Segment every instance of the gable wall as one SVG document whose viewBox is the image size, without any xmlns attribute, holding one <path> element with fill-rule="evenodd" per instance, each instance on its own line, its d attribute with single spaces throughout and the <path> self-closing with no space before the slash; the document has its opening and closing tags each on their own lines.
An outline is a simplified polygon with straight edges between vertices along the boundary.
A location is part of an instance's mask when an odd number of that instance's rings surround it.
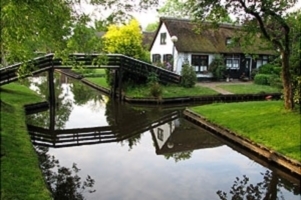
<svg viewBox="0 0 301 200">
<path fill-rule="evenodd" d="M 171 36 L 168 31 L 164 23 L 162 23 L 162 24 L 156 38 L 150 51 L 151 60 L 152 62 L 152 55 L 155 54 L 160 54 L 161 56 L 161 62 L 163 62 L 163 55 L 166 54 L 171 54 L 172 56 L 173 50 L 173 43 L 171 40 Z M 160 44 L 160 39 L 161 33 L 166 33 L 166 44 Z M 174 56 L 176 59 L 178 53 L 176 49 L 174 49 Z M 175 66 L 177 65 L 175 59 Z"/>
</svg>

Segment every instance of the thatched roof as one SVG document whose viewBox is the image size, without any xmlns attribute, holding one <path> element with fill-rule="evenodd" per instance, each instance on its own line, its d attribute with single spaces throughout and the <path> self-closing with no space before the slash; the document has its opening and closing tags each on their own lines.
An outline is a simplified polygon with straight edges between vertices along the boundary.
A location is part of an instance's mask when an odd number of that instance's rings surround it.
<svg viewBox="0 0 301 200">
<path fill-rule="evenodd" d="M 170 36 L 174 35 L 178 37 L 178 40 L 175 44 L 176 49 L 180 52 L 191 52 L 214 53 L 244 53 L 243 49 L 239 46 L 235 47 L 230 47 L 226 45 L 227 38 L 234 38 L 237 33 L 241 30 L 241 26 L 236 26 L 229 24 L 220 24 L 218 28 L 213 28 L 208 26 L 207 28 L 202 27 L 196 23 L 186 19 L 179 19 L 173 18 L 161 17 L 159 27 L 164 23 L 166 26 Z M 261 45 L 255 45 L 251 47 L 251 53 L 249 47 L 249 53 L 262 54 L 273 54 L 273 51 L 269 50 L 264 50 L 258 47 Z M 262 44 L 257 37 L 256 40 L 259 42 L 256 44 Z M 156 37 L 158 33 L 157 31 Z"/>
<path fill-rule="evenodd" d="M 142 45 L 147 49 L 149 48 L 152 43 L 153 40 L 155 36 L 156 32 L 144 32 L 142 33 L 143 37 Z"/>
<path fill-rule="evenodd" d="M 186 127 L 177 127 L 174 131 L 171 136 L 162 147 L 161 150 L 159 147 L 157 143 L 156 139 L 154 139 L 156 150 L 156 154 L 160 155 L 161 154 L 175 153 L 177 152 L 190 151 L 200 149 L 213 148 L 218 147 L 223 145 L 223 143 L 213 136 L 206 130 L 201 128 L 197 128 L 185 126 Z M 153 130 L 151 130 L 151 131 L 153 138 L 155 138 L 155 134 Z M 169 143 L 171 143 L 173 147 L 168 147 Z"/>
</svg>

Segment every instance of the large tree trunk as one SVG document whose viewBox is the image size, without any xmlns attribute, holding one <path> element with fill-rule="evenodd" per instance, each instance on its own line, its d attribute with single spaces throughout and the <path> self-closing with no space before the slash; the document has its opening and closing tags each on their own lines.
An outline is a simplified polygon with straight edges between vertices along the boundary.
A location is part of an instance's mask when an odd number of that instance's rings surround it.
<svg viewBox="0 0 301 200">
<path fill-rule="evenodd" d="M 289 68 L 289 53 L 285 51 L 283 51 L 282 53 L 281 51 L 282 61 L 282 71 L 281 75 L 283 86 L 284 108 L 288 110 L 292 110 L 294 108 L 293 95 L 292 84 L 291 80 L 291 76 Z"/>
</svg>

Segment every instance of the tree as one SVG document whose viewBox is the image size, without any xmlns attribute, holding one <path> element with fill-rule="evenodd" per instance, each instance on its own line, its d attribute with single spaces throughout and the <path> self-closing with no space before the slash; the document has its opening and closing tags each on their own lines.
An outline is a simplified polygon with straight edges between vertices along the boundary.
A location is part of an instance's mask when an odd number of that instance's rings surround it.
<svg viewBox="0 0 301 200">
<path fill-rule="evenodd" d="M 138 21 L 134 19 L 133 19 L 126 25 L 120 26 L 114 25 L 110 25 L 107 32 L 104 36 L 104 48 L 107 53 L 118 53 L 133 57 L 139 59 L 139 58 L 143 58 L 144 53 L 142 43 L 142 35 L 140 27 Z"/>
<path fill-rule="evenodd" d="M 275 50 L 279 51 L 282 63 L 282 71 L 281 75 L 283 87 L 284 106 L 286 110 L 291 110 L 294 108 L 292 84 L 289 60 L 290 60 L 291 50 L 291 43 L 290 39 L 291 27 L 286 19 L 287 11 L 295 5 L 296 0 L 252 0 L 248 1 L 242 0 L 230 0 L 226 1 L 218 0 L 203 0 L 201 1 L 189 0 L 190 4 L 195 3 L 193 9 L 194 17 L 199 20 L 204 21 L 212 21 L 216 22 L 230 13 L 237 16 L 235 23 L 242 24 L 243 29 L 246 33 L 244 39 L 249 41 L 249 38 L 257 36 L 265 40 L 274 47 Z"/>
<path fill-rule="evenodd" d="M 186 2 L 179 0 L 167 0 L 164 5 L 160 8 L 158 9 L 158 13 L 161 15 L 178 18 L 190 18 L 190 10 L 186 3 Z"/>
<path fill-rule="evenodd" d="M 6 66 L 8 64 L 21 61 L 25 61 L 34 57 L 35 57 L 35 51 L 42 50 L 47 52 L 62 49 L 64 49 L 66 42 L 65 38 L 69 36 L 71 31 L 71 26 L 76 17 L 76 16 L 72 8 L 75 2 L 71 1 L 67 1 L 55 0 L 51 1 L 45 0 L 37 1 L 1 0 L 1 24 L 0 28 L 1 34 L 1 62 L 2 66 Z"/>
<path fill-rule="evenodd" d="M 153 32 L 156 31 L 159 25 L 159 22 L 153 22 L 155 23 L 150 23 L 146 26 L 145 31 L 149 32 Z"/>
<path fill-rule="evenodd" d="M 167 0 L 164 5 L 160 8 L 158 10 L 159 14 L 165 16 L 179 18 L 183 18 L 194 19 L 196 11 L 200 10 L 202 8 L 196 6 L 196 2 L 193 0 L 184 1 L 182 0 Z M 231 23 L 232 21 L 229 14 L 227 12 L 223 11 L 224 14 L 216 20 L 219 22 L 224 22 Z M 212 19 L 207 19 L 207 21 L 212 21 Z"/>
</svg>

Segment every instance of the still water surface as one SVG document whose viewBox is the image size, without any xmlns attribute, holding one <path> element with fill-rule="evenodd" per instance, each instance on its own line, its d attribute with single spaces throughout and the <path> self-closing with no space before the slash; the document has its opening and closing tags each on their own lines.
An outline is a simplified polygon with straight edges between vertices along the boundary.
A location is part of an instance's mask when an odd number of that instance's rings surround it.
<svg viewBox="0 0 301 200">
<path fill-rule="evenodd" d="M 216 200 L 221 199 L 217 192 L 221 191 L 227 193 L 228 199 L 232 199 L 231 188 L 236 188 L 242 184 L 235 185 L 235 180 L 244 181 L 244 186 L 259 186 L 248 193 L 252 196 L 259 195 L 259 199 L 283 199 L 300 200 L 300 182 L 289 175 L 272 166 L 267 168 L 243 154 L 238 150 L 225 144 L 223 140 L 181 118 L 182 107 L 160 106 L 137 106 L 115 102 L 106 96 L 90 88 L 75 80 L 69 79 L 62 75 L 56 74 L 55 87 L 55 105 L 47 111 L 29 115 L 27 120 L 33 143 L 49 147 L 48 153 L 58 159 L 61 166 L 70 167 L 75 163 L 81 169 L 78 173 L 83 180 L 89 174 L 95 181 L 93 193 L 84 192 L 83 196 L 87 199 L 107 199 L 111 200 L 132 199 L 160 200 L 167 199 L 181 199 Z M 39 92 L 47 97 L 48 89 L 46 77 L 31 78 L 31 88 Z M 59 132 L 54 130 L 68 130 Z M 44 128 L 39 131 L 37 127 Z"/>
</svg>

